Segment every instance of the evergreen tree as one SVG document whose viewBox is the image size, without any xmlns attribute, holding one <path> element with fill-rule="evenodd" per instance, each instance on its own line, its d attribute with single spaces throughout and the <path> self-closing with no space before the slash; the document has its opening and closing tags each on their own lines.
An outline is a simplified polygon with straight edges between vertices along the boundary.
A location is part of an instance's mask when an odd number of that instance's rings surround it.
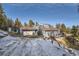
<svg viewBox="0 0 79 59">
<path fill-rule="evenodd" d="M 77 27 L 76 26 L 72 26 L 71 33 L 74 35 L 72 36 L 77 36 L 77 33 L 76 35 L 77 31 Z"/>
<path fill-rule="evenodd" d="M 22 25 L 18 18 L 16 18 L 15 23 L 15 27 L 19 27 L 17 28 L 22 27 Z"/>
<path fill-rule="evenodd" d="M 0 29 L 5 30 L 7 30 L 7 16 L 6 16 L 2 7 L 2 4 L 0 4 Z"/>
<path fill-rule="evenodd" d="M 4 12 L 2 6 L 2 4 L 0 4 L 0 27 L 2 28 L 3 27 L 5 22 L 4 17 Z"/>
<path fill-rule="evenodd" d="M 36 24 L 37 27 L 39 25 L 37 21 Z"/>
<path fill-rule="evenodd" d="M 27 23 L 24 23 L 25 28 L 27 25 Z"/>
<path fill-rule="evenodd" d="M 65 25 L 66 24 L 56 24 L 56 27 L 58 30 L 59 28 L 62 33 L 67 33 L 67 29 Z"/>
<path fill-rule="evenodd" d="M 10 27 L 14 26 L 14 21 L 13 20 L 8 18 L 7 21 L 7 26 Z"/>
<path fill-rule="evenodd" d="M 61 29 L 60 27 L 61 32 L 62 32 L 66 33 L 66 28 L 65 24 L 61 24 Z"/>
<path fill-rule="evenodd" d="M 71 28 L 67 27 L 66 29 L 66 33 L 71 33 Z"/>
<path fill-rule="evenodd" d="M 34 26 L 34 22 L 30 19 L 29 21 L 29 25 L 30 27 Z"/>
<path fill-rule="evenodd" d="M 56 24 L 56 28 L 59 29 L 60 29 L 61 25 L 60 24 Z"/>
</svg>

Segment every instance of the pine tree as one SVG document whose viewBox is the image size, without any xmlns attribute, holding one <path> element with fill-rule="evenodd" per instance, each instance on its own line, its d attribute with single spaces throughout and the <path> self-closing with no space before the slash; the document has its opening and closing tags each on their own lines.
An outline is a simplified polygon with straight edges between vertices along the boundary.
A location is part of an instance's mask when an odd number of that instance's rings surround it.
<svg viewBox="0 0 79 59">
<path fill-rule="evenodd" d="M 29 25 L 30 27 L 34 26 L 34 22 L 30 19 L 29 21 Z"/>
<path fill-rule="evenodd" d="M 56 24 L 56 28 L 59 29 L 60 29 L 61 25 L 60 24 Z"/>
<path fill-rule="evenodd" d="M 15 23 L 15 27 L 19 27 L 18 28 L 22 27 L 22 25 L 18 18 L 16 18 Z"/>
<path fill-rule="evenodd" d="M 65 24 L 61 24 L 60 30 L 62 30 L 60 31 L 66 33 L 66 28 Z"/>
<path fill-rule="evenodd" d="M 14 21 L 13 20 L 8 18 L 7 21 L 7 26 L 9 27 L 13 27 L 14 25 Z"/>
<path fill-rule="evenodd" d="M 27 23 L 24 23 L 25 28 L 27 25 Z"/>
<path fill-rule="evenodd" d="M 6 16 L 2 7 L 2 4 L 0 4 L 0 29 L 5 30 L 7 30 L 7 16 Z"/>
<path fill-rule="evenodd" d="M 72 26 L 71 33 L 74 35 L 72 36 L 77 36 L 77 33 L 76 35 L 77 31 L 77 27 L 76 26 Z"/>
<path fill-rule="evenodd" d="M 36 24 L 37 27 L 39 25 L 37 21 Z"/>
<path fill-rule="evenodd" d="M 2 6 L 2 4 L 0 4 L 0 27 L 1 27 L 5 26 L 3 25 L 5 21 L 4 18 L 4 12 Z"/>
</svg>

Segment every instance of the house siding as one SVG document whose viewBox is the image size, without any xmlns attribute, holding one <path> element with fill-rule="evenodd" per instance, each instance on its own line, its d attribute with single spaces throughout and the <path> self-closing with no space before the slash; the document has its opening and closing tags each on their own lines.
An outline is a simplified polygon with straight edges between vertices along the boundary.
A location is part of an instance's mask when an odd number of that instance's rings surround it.
<svg viewBox="0 0 79 59">
<path fill-rule="evenodd" d="M 23 34 L 25 36 L 29 35 L 33 35 L 34 31 L 24 31 Z"/>
<path fill-rule="evenodd" d="M 46 37 L 52 36 L 57 37 L 59 37 L 59 33 L 61 32 L 58 31 L 43 31 L 43 36 Z"/>
<path fill-rule="evenodd" d="M 36 36 L 37 35 L 37 31 L 22 31 L 24 37 L 25 36 L 34 36 L 35 35 Z"/>
</svg>

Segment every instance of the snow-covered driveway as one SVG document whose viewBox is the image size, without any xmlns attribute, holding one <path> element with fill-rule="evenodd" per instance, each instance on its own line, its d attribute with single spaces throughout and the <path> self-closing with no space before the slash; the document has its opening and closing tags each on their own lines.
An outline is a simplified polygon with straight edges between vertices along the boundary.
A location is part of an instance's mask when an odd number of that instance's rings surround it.
<svg viewBox="0 0 79 59">
<path fill-rule="evenodd" d="M 0 55 L 5 56 L 61 56 L 65 55 L 69 56 L 74 54 L 70 54 L 65 48 L 61 47 L 58 47 L 60 46 L 56 43 L 58 42 L 53 41 L 53 45 L 50 40 L 44 40 L 40 38 L 32 39 L 33 38 L 28 39 L 30 38 L 24 38 L 14 37 L 9 36 L 5 37 L 1 39 L 0 40 Z"/>
</svg>

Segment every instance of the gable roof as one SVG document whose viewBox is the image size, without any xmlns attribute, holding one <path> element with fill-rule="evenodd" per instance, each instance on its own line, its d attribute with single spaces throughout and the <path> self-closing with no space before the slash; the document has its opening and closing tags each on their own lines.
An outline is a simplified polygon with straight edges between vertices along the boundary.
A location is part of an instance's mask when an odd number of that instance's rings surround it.
<svg viewBox="0 0 79 59">
<path fill-rule="evenodd" d="M 47 25 L 40 25 L 40 29 L 44 31 L 57 31 L 59 29 L 52 27 L 54 26 L 49 25 L 45 24 Z"/>
<path fill-rule="evenodd" d="M 48 31 L 57 31 L 59 29 L 53 28 L 44 28 L 41 30 Z"/>
<path fill-rule="evenodd" d="M 36 31 L 38 29 L 35 27 L 25 26 L 27 27 L 22 27 L 20 28 L 24 31 Z"/>
</svg>

